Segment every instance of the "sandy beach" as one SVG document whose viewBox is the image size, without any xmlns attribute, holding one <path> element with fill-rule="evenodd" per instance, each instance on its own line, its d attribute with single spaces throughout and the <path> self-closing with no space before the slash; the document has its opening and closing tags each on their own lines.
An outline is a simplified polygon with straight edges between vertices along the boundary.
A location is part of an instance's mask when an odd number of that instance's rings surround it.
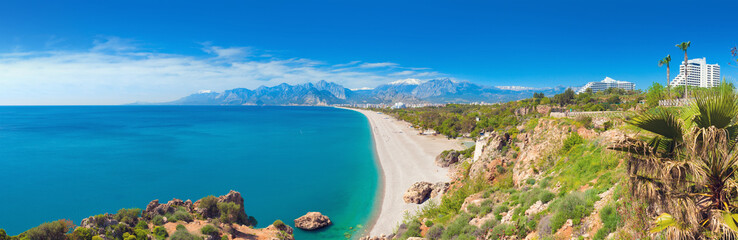
<svg viewBox="0 0 738 240">
<path fill-rule="evenodd" d="M 370 235 L 375 236 L 385 234 L 390 234 L 401 221 L 405 211 L 415 212 L 421 205 L 405 203 L 402 198 L 405 191 L 414 183 L 420 181 L 436 182 L 449 180 L 447 169 L 436 166 L 434 162 L 435 157 L 443 151 L 449 149 L 463 149 L 459 141 L 447 139 L 441 136 L 429 136 L 421 135 L 407 123 L 381 113 L 358 109 L 351 109 L 364 114 L 370 122 L 379 162 L 381 166 L 383 182 L 381 202 L 374 223 L 369 231 Z"/>
</svg>

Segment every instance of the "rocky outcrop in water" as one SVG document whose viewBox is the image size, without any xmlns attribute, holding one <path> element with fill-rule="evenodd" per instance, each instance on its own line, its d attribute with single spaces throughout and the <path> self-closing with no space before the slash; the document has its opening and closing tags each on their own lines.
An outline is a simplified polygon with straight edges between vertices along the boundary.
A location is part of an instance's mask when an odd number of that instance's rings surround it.
<svg viewBox="0 0 738 240">
<path fill-rule="evenodd" d="M 308 212 L 307 214 L 300 217 L 294 220 L 295 227 L 306 230 L 313 230 L 321 228 L 328 226 L 332 224 L 331 220 L 327 216 L 323 215 L 319 212 Z"/>
</svg>

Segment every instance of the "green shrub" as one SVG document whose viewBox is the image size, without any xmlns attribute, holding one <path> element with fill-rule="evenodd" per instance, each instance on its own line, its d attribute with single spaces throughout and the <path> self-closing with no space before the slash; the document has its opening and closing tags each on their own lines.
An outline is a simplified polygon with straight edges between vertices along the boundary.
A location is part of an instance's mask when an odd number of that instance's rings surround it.
<svg viewBox="0 0 738 240">
<path fill-rule="evenodd" d="M 158 226 L 154 228 L 153 232 L 154 236 L 161 238 L 165 238 L 168 237 L 168 234 L 165 228 L 161 226 Z"/>
<path fill-rule="evenodd" d="M 177 224 L 175 229 L 178 231 L 181 230 L 185 230 L 185 231 L 187 230 L 185 226 L 181 224 Z"/>
<path fill-rule="evenodd" d="M 492 240 L 493 239 L 501 239 L 505 236 L 510 236 L 514 235 L 515 228 L 511 224 L 505 223 L 504 224 L 500 224 L 493 227 L 489 234 Z"/>
<path fill-rule="evenodd" d="M 201 209 L 207 209 L 208 214 L 213 214 L 217 212 L 218 211 L 217 202 L 217 198 L 214 196 L 210 195 L 200 199 L 200 203 L 197 207 Z"/>
<path fill-rule="evenodd" d="M 560 161 L 556 164 L 552 170 L 560 173 L 555 179 L 561 184 L 560 192 L 566 193 L 573 190 L 577 189 L 602 175 L 604 178 L 598 181 L 595 187 L 607 189 L 611 187 L 614 183 L 613 179 L 619 178 L 619 176 L 607 175 L 608 171 L 616 174 L 621 171 L 615 171 L 619 164 L 621 158 L 613 153 L 609 152 L 606 148 L 595 143 L 588 143 L 574 146 L 568 152 L 564 153 Z"/>
<path fill-rule="evenodd" d="M 78 227 L 71 233 L 70 238 L 74 240 L 91 240 L 93 236 L 93 235 L 92 231 L 88 228 L 82 227 Z M 0 233 L 0 240 L 4 240 L 4 238 L 2 238 L 2 233 Z"/>
<path fill-rule="evenodd" d="M 543 202 L 543 203 L 547 203 L 554 199 L 557 196 L 553 193 L 548 191 L 544 191 L 546 192 L 541 193 L 540 198 L 539 200 Z"/>
<path fill-rule="evenodd" d="M 587 216 L 592 210 L 592 205 L 587 203 L 585 195 L 580 192 L 572 192 L 554 202 L 551 206 L 556 210 L 551 220 L 551 227 L 554 232 L 560 228 L 568 219 L 572 219 L 574 225 L 578 225 L 583 217 Z"/>
<path fill-rule="evenodd" d="M 186 230 L 176 230 L 169 239 L 170 240 L 201 240 L 203 239 L 190 233 Z"/>
<path fill-rule="evenodd" d="M 439 224 L 436 224 L 427 231 L 425 237 L 429 239 L 430 240 L 437 240 L 442 239 L 442 236 L 444 231 L 444 227 Z"/>
<path fill-rule="evenodd" d="M 221 203 L 217 203 L 217 207 L 220 211 L 221 216 L 220 218 L 221 222 L 226 223 L 234 223 L 238 221 L 240 207 L 236 204 L 231 202 L 223 202 Z"/>
<path fill-rule="evenodd" d="M 584 139 L 576 132 L 572 132 L 567 138 L 564 142 L 561 150 L 562 154 L 567 152 L 576 145 L 584 143 Z"/>
<path fill-rule="evenodd" d="M 148 240 L 148 231 L 143 229 L 135 229 L 134 232 L 137 240 Z"/>
<path fill-rule="evenodd" d="M 171 222 L 183 221 L 186 222 L 191 222 L 193 219 L 192 215 L 190 213 L 183 209 L 177 209 L 169 218 L 168 216 L 168 221 Z"/>
<path fill-rule="evenodd" d="M 156 226 L 160 226 L 164 224 L 164 221 L 163 216 L 159 215 L 155 215 L 152 219 L 152 223 Z"/>
<path fill-rule="evenodd" d="M 146 221 L 145 220 L 142 220 L 138 221 L 138 222 L 135 227 L 137 229 L 148 229 L 148 225 Z"/>
<path fill-rule="evenodd" d="M 501 220 L 502 218 L 501 213 L 509 211 L 509 210 L 508 206 L 504 205 L 500 205 L 496 207 L 493 212 L 494 213 L 497 220 Z"/>
<path fill-rule="evenodd" d="M 137 208 L 127 209 L 123 208 L 125 209 L 120 209 L 115 216 L 115 219 L 119 221 L 120 222 L 124 222 L 132 226 L 136 223 L 137 219 L 141 216 L 141 209 Z"/>
<path fill-rule="evenodd" d="M 489 220 L 488 220 L 482 224 L 481 229 L 484 231 L 482 232 L 487 232 L 492 229 L 500 223 L 495 219 L 491 219 Z"/>
<path fill-rule="evenodd" d="M 609 204 L 601 209 L 599 215 L 603 226 L 595 235 L 594 239 L 604 239 L 610 233 L 616 230 L 616 229 L 621 223 L 621 218 L 613 205 Z"/>
<path fill-rule="evenodd" d="M 534 185 L 536 181 L 534 180 L 536 179 L 530 178 L 526 180 L 526 183 L 529 185 Z"/>
<path fill-rule="evenodd" d="M 5 230 L 1 228 L 0 229 L 0 240 L 9 240 L 9 238 Z"/>
<path fill-rule="evenodd" d="M 131 233 L 125 232 L 127 233 L 123 233 L 122 238 L 124 240 L 136 240 L 136 236 L 134 235 L 129 234 Z"/>
<path fill-rule="evenodd" d="M 424 224 L 426 227 L 432 227 L 434 225 L 433 221 L 429 220 L 426 220 Z"/>
<path fill-rule="evenodd" d="M 92 240 L 102 240 L 104 239 L 98 236 L 94 236 L 93 235 Z"/>
<path fill-rule="evenodd" d="M 407 225 L 407 231 L 403 233 L 401 238 L 404 239 L 406 239 L 410 237 L 421 237 L 421 233 L 420 226 L 421 226 L 420 222 L 416 221 L 412 221 L 408 224 Z"/>
<path fill-rule="evenodd" d="M 469 224 L 471 216 L 465 213 L 461 213 L 451 224 L 449 224 L 443 232 L 442 237 L 444 239 L 451 239 L 456 236 L 458 240 L 460 236 L 465 235 L 471 235 L 475 233 L 478 229 L 474 226 Z"/>
<path fill-rule="evenodd" d="M 207 235 L 216 236 L 220 235 L 220 231 L 214 226 L 210 224 L 203 226 L 200 230 L 203 235 Z M 276 222 L 276 220 L 274 225 L 277 226 Z M 282 225 L 284 225 L 283 222 Z M 277 221 L 279 221 L 278 219 Z M 281 224 L 281 221 L 280 222 Z"/>
<path fill-rule="evenodd" d="M 66 239 L 65 234 L 71 230 L 69 229 L 73 226 L 70 221 L 62 220 L 57 221 L 44 223 L 36 227 L 30 229 L 25 232 L 25 236 L 30 240 L 47 240 L 45 239 L 57 240 L 55 239 L 61 240 Z"/>
<path fill-rule="evenodd" d="M 97 215 L 92 218 L 92 222 L 94 223 L 94 226 L 99 227 L 103 227 L 106 222 L 107 218 L 106 215 L 100 214 L 98 215 Z"/>
<path fill-rule="evenodd" d="M 122 238 L 124 233 L 132 232 L 132 230 L 129 226 L 122 222 L 118 224 L 111 227 L 110 230 L 111 230 L 109 234 L 107 233 L 105 234 L 110 236 L 110 237 L 118 239 L 118 238 Z"/>
<path fill-rule="evenodd" d="M 279 220 L 275 220 L 272 225 L 278 228 L 280 228 L 286 225 L 282 222 L 284 221 L 282 221 L 278 219 Z"/>
</svg>

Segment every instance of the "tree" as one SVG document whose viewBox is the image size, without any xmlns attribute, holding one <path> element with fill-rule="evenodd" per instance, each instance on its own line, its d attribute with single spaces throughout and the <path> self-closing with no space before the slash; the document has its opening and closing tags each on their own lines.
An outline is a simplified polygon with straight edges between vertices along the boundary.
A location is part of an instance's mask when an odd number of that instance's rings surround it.
<svg viewBox="0 0 738 240">
<path fill-rule="evenodd" d="M 660 60 L 659 59 L 658 66 L 660 67 L 664 65 L 666 65 L 667 69 L 667 82 L 665 86 L 668 86 L 670 81 L 670 68 L 669 64 L 671 60 L 671 59 L 670 55 L 667 55 L 666 57 Z"/>
<path fill-rule="evenodd" d="M 687 50 L 690 46 L 691 45 L 691 41 L 686 41 L 688 42 L 683 42 L 679 44 L 676 45 L 676 47 L 680 48 L 683 52 L 684 50 L 684 80 L 685 92 L 684 97 L 686 98 L 688 94 L 687 91 L 687 86 L 688 66 L 688 59 Z"/>
<path fill-rule="evenodd" d="M 26 237 L 30 240 L 66 240 L 65 234 L 70 231 L 73 226 L 72 222 L 67 220 L 59 220 L 57 221 L 44 223 L 40 225 L 25 232 Z"/>
<path fill-rule="evenodd" d="M 563 106 L 572 103 L 572 100 L 575 99 L 575 95 L 576 95 L 572 89 L 570 88 L 566 88 L 568 89 L 564 92 L 560 94 L 558 94 L 554 96 L 554 100 L 561 106 Z"/>
<path fill-rule="evenodd" d="M 655 107 L 659 105 L 658 101 L 662 99 L 664 95 L 663 92 L 664 87 L 658 83 L 654 82 L 648 89 L 646 95 L 646 103 L 647 103 L 649 107 Z"/>
<path fill-rule="evenodd" d="M 738 218 L 736 202 L 738 183 L 733 175 L 738 166 L 738 151 L 736 151 L 736 140 L 738 136 L 738 96 L 730 85 L 723 83 L 719 87 L 695 92 L 695 102 L 681 113 L 674 110 L 658 108 L 638 115 L 627 123 L 656 135 L 646 140 L 628 139 L 610 148 L 629 153 L 630 157 L 625 165 L 631 182 L 630 187 L 633 195 L 644 200 L 656 210 L 655 226 L 650 232 L 662 232 L 667 239 L 684 239 L 723 238 L 733 239 L 738 233 Z"/>
<path fill-rule="evenodd" d="M 667 55 L 666 57 L 660 60 L 659 61 L 658 63 L 659 67 L 666 65 L 667 75 L 667 81 L 665 86 L 667 87 L 667 91 L 668 91 L 668 87 L 670 83 L 670 63 L 671 59 L 670 55 Z"/>
</svg>

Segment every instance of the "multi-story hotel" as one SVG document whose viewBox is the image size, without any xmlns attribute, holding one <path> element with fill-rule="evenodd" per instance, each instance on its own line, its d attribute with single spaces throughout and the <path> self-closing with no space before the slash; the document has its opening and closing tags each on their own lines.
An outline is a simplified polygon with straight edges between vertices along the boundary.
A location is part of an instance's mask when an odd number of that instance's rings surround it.
<svg viewBox="0 0 738 240">
<path fill-rule="evenodd" d="M 577 91 L 578 94 L 586 92 L 587 89 L 591 89 L 593 93 L 596 92 L 603 91 L 609 88 L 619 88 L 623 89 L 627 91 L 631 91 L 635 89 L 635 84 L 631 82 L 621 81 L 615 80 L 611 78 L 607 77 L 603 80 L 598 82 L 590 82 L 588 83 Z"/>
<path fill-rule="evenodd" d="M 688 59 L 688 75 L 686 79 L 686 85 L 698 87 L 713 87 L 720 84 L 720 66 L 717 64 L 706 64 L 706 58 Z M 681 86 L 685 85 L 684 68 L 684 62 L 682 62 L 678 76 L 671 81 L 670 86 Z"/>
</svg>

